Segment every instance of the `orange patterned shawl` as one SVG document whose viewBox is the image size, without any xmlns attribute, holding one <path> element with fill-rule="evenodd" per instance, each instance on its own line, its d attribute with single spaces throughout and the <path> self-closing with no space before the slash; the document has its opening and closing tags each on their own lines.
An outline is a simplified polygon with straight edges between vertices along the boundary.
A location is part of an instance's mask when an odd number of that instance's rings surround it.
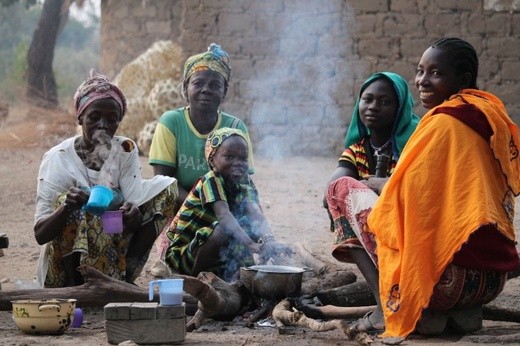
<svg viewBox="0 0 520 346">
<path fill-rule="evenodd" d="M 513 215 L 514 211 L 514 197 L 520 193 L 520 166 L 518 150 L 520 144 L 517 127 L 508 116 L 502 102 L 493 95 L 479 90 L 465 89 L 442 104 L 441 107 L 455 107 L 471 103 L 483 112 L 493 131 L 489 143 L 466 125 L 452 116 L 431 110 L 425 115 L 404 149 L 395 171 L 389 180 L 368 219 L 369 227 L 376 237 L 380 283 L 380 295 L 385 317 L 385 337 L 405 337 L 414 330 L 423 308 L 427 307 L 435 285 L 454 255 L 478 227 L 484 224 L 496 223 L 500 232 L 514 241 Z"/>
</svg>

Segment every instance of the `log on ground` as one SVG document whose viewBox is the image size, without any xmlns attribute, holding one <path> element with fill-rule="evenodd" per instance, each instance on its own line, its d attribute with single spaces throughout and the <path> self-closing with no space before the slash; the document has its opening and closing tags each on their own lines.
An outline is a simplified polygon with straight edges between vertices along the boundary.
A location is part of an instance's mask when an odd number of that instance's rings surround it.
<svg viewBox="0 0 520 346">
<path fill-rule="evenodd" d="M 33 300 L 52 299 L 77 299 L 77 307 L 102 307 L 109 303 L 118 302 L 149 302 L 148 290 L 132 284 L 112 278 L 89 266 L 83 266 L 79 268 L 86 282 L 78 286 L 58 288 L 25 289 L 21 290 L 8 290 L 0 291 L 0 310 L 5 311 L 12 310 L 12 306 L 11 301 L 33 299 Z M 183 299 L 187 306 L 187 311 L 194 311 L 196 306 L 196 301 L 185 295 Z M 160 298 L 155 293 L 153 301 L 158 302 Z"/>
</svg>

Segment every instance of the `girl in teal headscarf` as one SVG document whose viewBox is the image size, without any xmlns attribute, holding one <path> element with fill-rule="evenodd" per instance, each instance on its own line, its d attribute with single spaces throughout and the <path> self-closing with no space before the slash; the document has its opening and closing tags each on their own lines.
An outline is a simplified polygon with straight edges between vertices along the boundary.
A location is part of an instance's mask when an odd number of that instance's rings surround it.
<svg viewBox="0 0 520 346">
<path fill-rule="evenodd" d="M 374 266 L 375 259 L 369 256 L 374 252 L 375 242 L 361 226 L 376 202 L 379 194 L 388 178 L 392 173 L 403 149 L 420 120 L 412 111 L 414 102 L 406 81 L 398 74 L 387 72 L 380 72 L 372 75 L 362 84 L 354 109 L 350 125 L 345 140 L 345 149 L 341 156 L 337 167 L 327 185 L 323 202 L 331 221 L 331 229 L 335 234 L 335 243 L 331 255 L 340 261 L 357 264 L 362 273 L 368 273 Z M 371 331 L 384 328 L 384 326 L 371 321 L 382 321 L 378 311 L 367 315 L 358 322 L 363 325 L 360 331 Z M 377 285 L 377 280 L 367 280 L 368 285 Z"/>
<path fill-rule="evenodd" d="M 397 74 L 389 72 L 379 72 L 370 76 L 362 85 L 356 102 L 347 134 L 345 140 L 345 149 L 340 158 L 336 169 L 332 175 L 329 183 L 343 176 L 348 176 L 358 180 L 364 180 L 376 174 L 377 158 L 387 158 L 380 174 L 384 176 L 390 176 L 406 143 L 418 124 L 419 119 L 413 112 L 413 98 L 408 88 L 407 81 Z"/>
<path fill-rule="evenodd" d="M 413 113 L 414 99 L 409 91 L 407 81 L 403 79 L 400 75 L 390 72 L 379 72 L 370 76 L 362 85 L 360 89 L 359 96 L 354 107 L 350 125 L 345 140 L 345 149 L 363 138 L 370 135 L 370 129 L 361 121 L 359 108 L 362 95 L 368 86 L 378 79 L 385 78 L 391 82 L 398 99 L 398 108 L 394 120 L 390 138 L 393 155 L 398 158 L 404 146 L 415 129 L 420 119 Z"/>
<path fill-rule="evenodd" d="M 379 72 L 372 75 L 362 84 L 354 108 L 348 131 L 345 140 L 345 149 L 340 158 L 336 169 L 333 173 L 327 185 L 338 178 L 346 176 L 359 180 L 365 180 L 375 175 L 378 157 L 387 158 L 383 163 L 382 170 L 378 173 L 384 176 L 390 176 L 406 143 L 418 124 L 419 119 L 413 112 L 414 100 L 408 88 L 407 81 L 397 74 L 389 72 Z M 324 207 L 327 208 L 326 198 L 324 198 Z"/>
</svg>

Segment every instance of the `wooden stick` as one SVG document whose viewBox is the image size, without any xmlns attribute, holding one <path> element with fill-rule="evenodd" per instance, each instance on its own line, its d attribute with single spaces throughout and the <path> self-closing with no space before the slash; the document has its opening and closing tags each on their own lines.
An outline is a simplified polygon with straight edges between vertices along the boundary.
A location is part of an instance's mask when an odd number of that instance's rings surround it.
<svg viewBox="0 0 520 346">
<path fill-rule="evenodd" d="M 355 328 L 349 327 L 345 321 L 337 319 L 321 322 L 315 320 L 311 318 L 306 317 L 302 312 L 295 309 L 291 309 L 291 303 L 287 298 L 278 303 L 273 310 L 272 315 L 278 328 L 281 328 L 285 326 L 299 326 L 308 328 L 316 332 L 320 332 L 338 329 L 342 331 L 346 335 L 347 339 L 355 341 L 361 345 L 369 345 L 373 340 L 366 333 L 357 331 Z"/>
<path fill-rule="evenodd" d="M 503 321 L 520 323 L 520 311 L 511 309 L 507 309 L 499 308 L 485 305 L 482 307 L 483 317 L 486 320 Z"/>
<path fill-rule="evenodd" d="M 310 253 L 302 243 L 298 242 L 294 245 L 298 253 L 302 258 L 305 265 L 313 269 L 313 271 L 316 275 L 320 275 L 328 272 L 330 269 L 329 265 L 326 264 L 318 259 Z"/>
<path fill-rule="evenodd" d="M 354 306 L 362 306 L 373 305 L 376 303 L 374 295 L 366 281 L 359 281 L 351 283 L 338 287 L 322 291 L 316 293 L 316 297 L 325 305 L 330 305 L 347 307 Z"/>
<path fill-rule="evenodd" d="M 300 307 L 300 308 L 306 315 L 315 318 L 327 319 L 334 318 L 352 318 L 361 317 L 370 311 L 373 311 L 376 307 L 375 305 L 354 307 L 343 307 L 330 305 L 320 306 L 315 306 L 308 305 Z M 520 323 L 520 312 L 510 309 L 505 309 L 483 305 L 483 318 L 486 320 L 513 322 Z"/>
<path fill-rule="evenodd" d="M 276 302 L 271 300 L 264 302 L 264 304 L 259 307 L 256 312 L 249 317 L 245 322 L 246 327 L 252 327 L 254 323 L 265 317 L 269 315 L 269 314 L 276 304 Z"/>
</svg>

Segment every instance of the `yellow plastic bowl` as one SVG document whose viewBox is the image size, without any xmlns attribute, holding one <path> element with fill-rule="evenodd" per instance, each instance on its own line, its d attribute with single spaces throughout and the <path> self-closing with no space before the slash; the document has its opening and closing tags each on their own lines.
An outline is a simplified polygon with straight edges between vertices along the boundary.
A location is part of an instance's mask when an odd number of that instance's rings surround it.
<svg viewBox="0 0 520 346">
<path fill-rule="evenodd" d="M 50 299 L 48 300 L 20 300 L 12 301 L 13 315 L 14 322 L 23 332 L 31 334 L 54 334 L 52 335 L 62 334 L 67 330 L 72 322 L 74 315 L 74 311 L 77 299 Z"/>
</svg>

